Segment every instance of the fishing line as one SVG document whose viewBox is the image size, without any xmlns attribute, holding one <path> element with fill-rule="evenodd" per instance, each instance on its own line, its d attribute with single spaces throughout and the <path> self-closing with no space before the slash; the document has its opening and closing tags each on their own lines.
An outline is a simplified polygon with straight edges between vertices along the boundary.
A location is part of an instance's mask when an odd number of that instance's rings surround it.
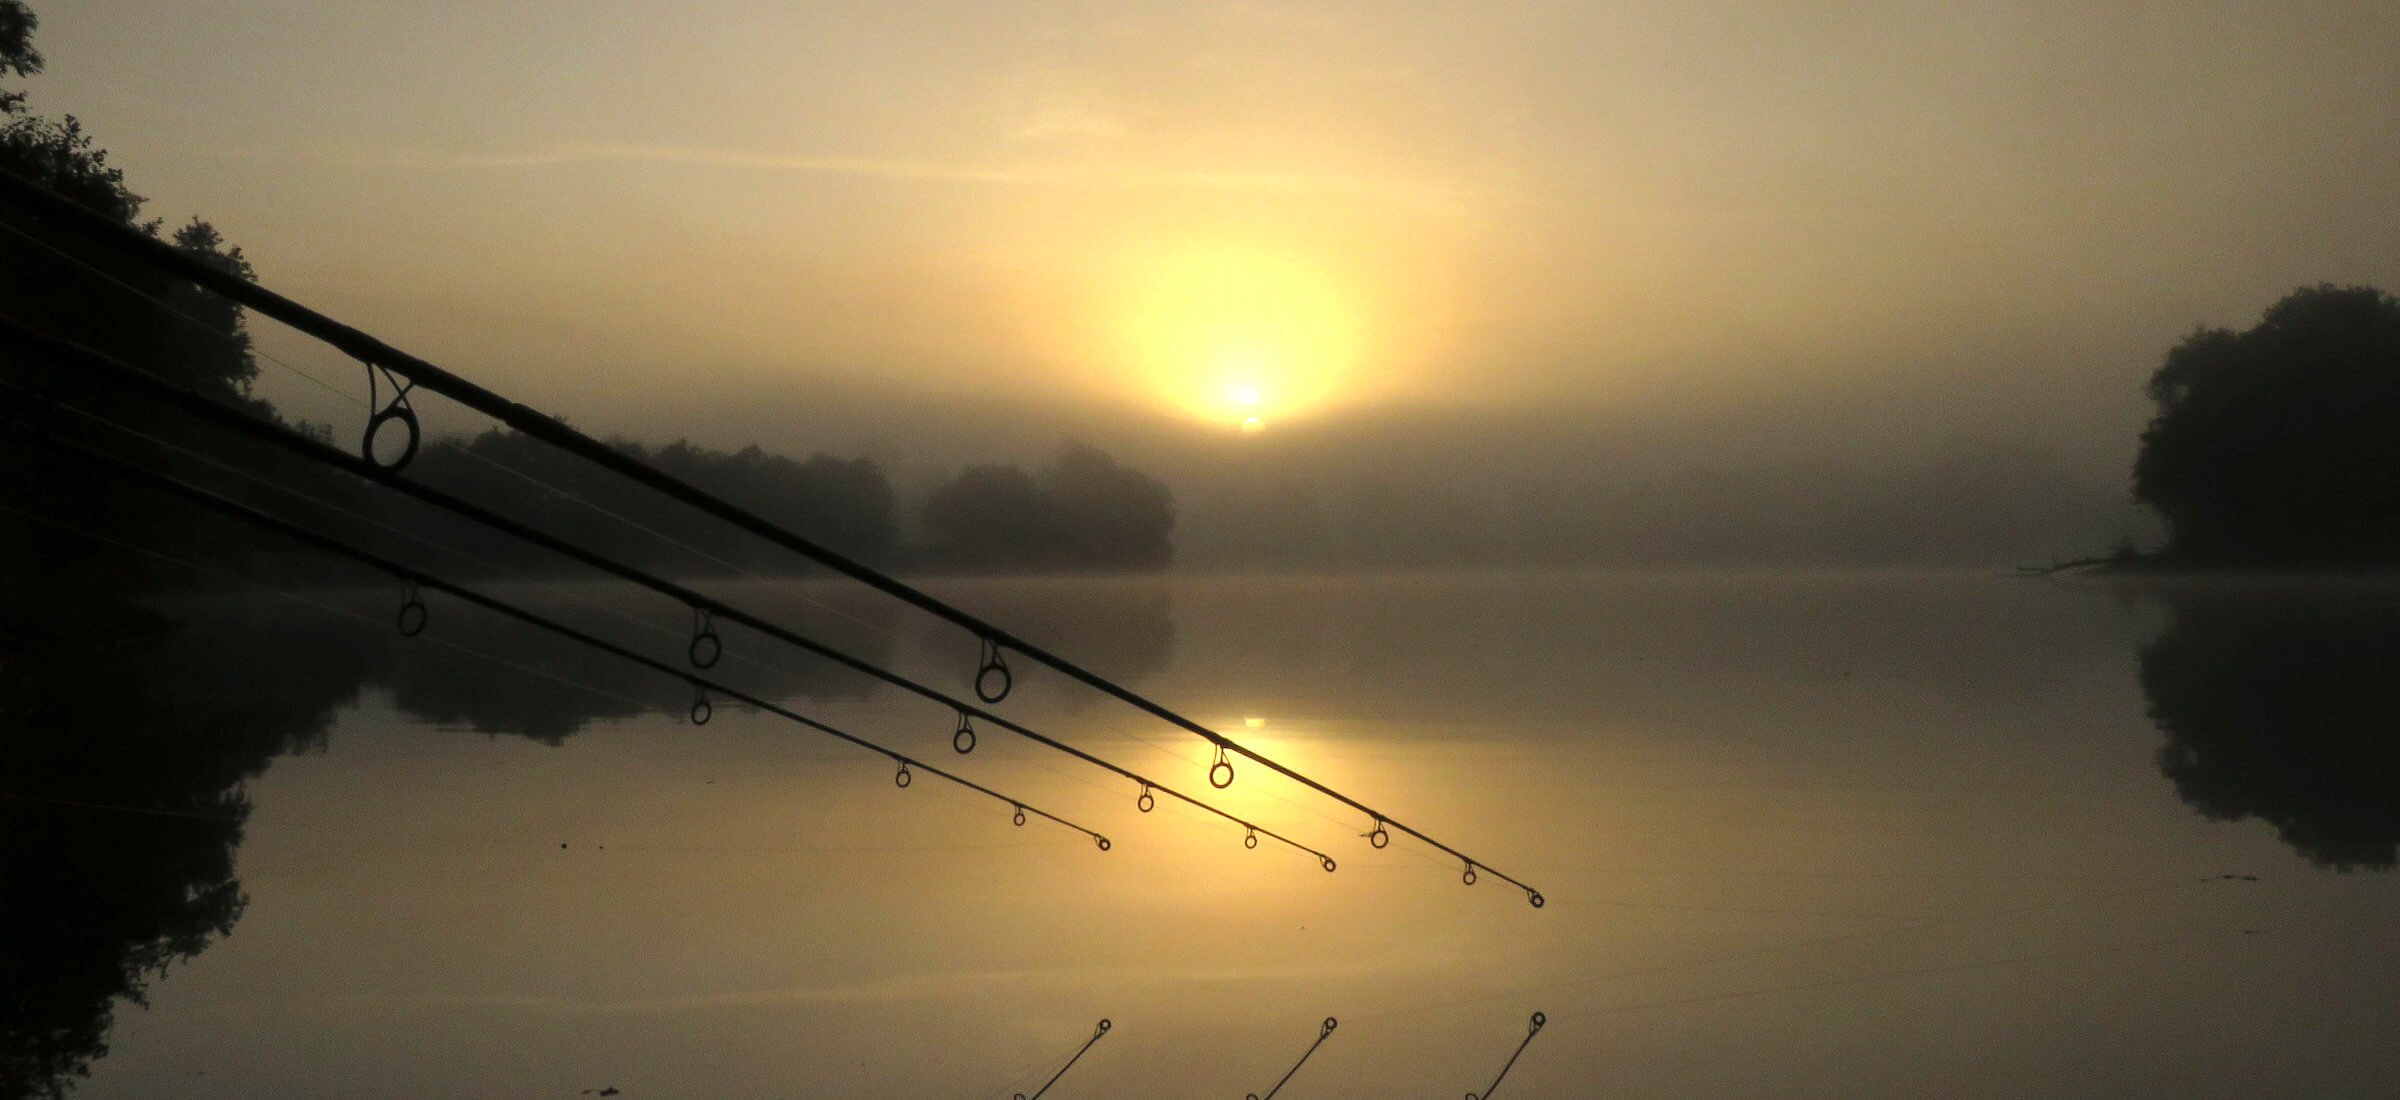
<svg viewBox="0 0 2400 1100">
<path fill-rule="evenodd" d="M 912 782 L 913 770 L 921 770 L 1011 806 L 1019 818 L 1030 812 L 1088 836 L 1105 852 L 1112 844 L 1103 835 L 947 771 L 730 687 L 689 673 L 494 598 L 346 544 L 163 475 L 159 475 L 82 446 L 44 435 L 32 437 L 45 445 L 74 454 L 104 470 L 319 549 L 360 562 L 410 584 L 443 592 L 484 608 L 690 683 L 696 695 L 693 711 L 695 724 L 707 721 L 708 691 L 739 701 L 883 755 L 897 764 L 895 784 L 904 788 Z"/>
<path fill-rule="evenodd" d="M 485 570 L 503 574 L 521 581 L 536 582 L 544 579 L 415 534 L 369 514 L 242 469 L 218 459 L 69 404 L 55 404 L 57 408 L 165 450 L 177 453 L 258 485 L 355 520 Z M 568 591 L 563 595 L 570 602 L 652 632 L 679 638 L 675 631 Z M 148 371 L 124 363 L 111 363 L 128 371 L 138 371 L 162 385 L 174 385 Z M 736 658 L 763 672 L 773 673 L 772 666 L 738 653 Z M 249 420 L 259 419 L 214 401 L 210 403 Z M 14 318 L 0 318 L 0 329 L 18 328 Z M 0 387 L 16 389 L 1 381 Z"/>
<path fill-rule="evenodd" d="M 0 218 L 0 231 L 6 231 L 99 278 L 116 286 L 162 311 L 193 326 L 199 332 L 237 346 L 238 341 L 204 321 L 188 314 L 163 298 L 123 280 L 101 268 L 63 250 Z M 305 370 L 253 346 L 245 350 L 293 373 L 353 405 L 368 407 L 366 403 L 351 393 Z"/>
<path fill-rule="evenodd" d="M 545 579 L 498 563 L 494 563 L 401 529 L 389 523 L 333 501 L 329 501 L 237 468 L 218 459 L 196 452 L 72 406 L 60 405 L 61 408 L 158 446 L 206 463 L 250 481 L 348 516 L 416 543 L 451 555 L 477 567 L 501 573 L 520 580 L 537 581 Z M 107 278 L 161 309 L 197 324 L 203 324 L 175 309 L 162 299 L 114 279 L 105 272 L 35 240 L 58 255 L 102 277 Z M 674 636 L 674 632 L 593 601 L 568 593 L 567 598 L 571 601 L 649 630 Z M 524 479 L 549 493 L 583 502 L 566 491 L 552 486 L 528 475 L 461 448 L 461 453 L 501 471 Z M 0 324 L 18 330 L 12 334 L 29 342 L 48 341 L 14 316 L 0 316 Z M 678 546 L 706 555 L 702 552 L 591 504 L 594 509 Z M 162 385 L 173 386 L 173 382 L 141 367 L 112 360 L 110 365 L 129 371 L 136 371 Z M 736 658 L 761 671 L 772 673 L 773 668 L 758 660 L 737 654 Z M 262 352 L 256 352 L 279 365 L 296 371 L 299 369 Z M 232 342 L 225 334 L 203 326 L 204 333 Z M 0 222 L 0 226 L 24 236 L 23 232 Z M 847 614 L 832 606 L 821 605 L 839 614 Z M 75 347 L 63 341 L 57 341 L 63 348 Z M 260 418 L 241 413 L 246 419 L 256 420 Z M 49 348 L 54 353 L 59 353 L 62 348 Z M 211 400 L 212 404 L 222 407 L 222 403 Z M 97 353 L 88 353 L 97 359 Z M 719 562 L 730 567 L 731 563 Z M 241 412 L 225 407 L 232 412 Z"/>
<path fill-rule="evenodd" d="M 470 565 L 526 582 L 541 582 L 544 578 L 491 561 L 414 533 L 361 511 L 236 467 L 232 464 L 66 403 L 55 407 L 157 447 L 183 455 L 260 486 L 370 526 L 420 546 L 452 557 Z M 682 633 L 579 595 L 570 590 L 562 594 L 567 601 L 662 636 L 680 638 Z M 771 675 L 775 670 L 761 661 L 737 653 L 735 658 Z"/>
<path fill-rule="evenodd" d="M 214 814 L 140 807 L 130 805 L 73 800 L 0 792 L 0 800 L 42 804 L 143 815 L 169 817 L 238 825 L 246 821 L 246 816 Z M 43 518 L 12 508 L 10 510 L 31 518 Z"/>
<path fill-rule="evenodd" d="M 1143 791 L 1165 794 L 1244 827 L 1250 846 L 1261 833 L 1315 857 L 1324 871 L 1333 872 L 1337 865 L 1330 855 L 1063 742 L 879 666 L 803 636 L 689 588 L 632 567 L 433 488 L 415 482 L 375 476 L 372 460 L 340 452 L 318 441 L 281 428 L 96 353 L 46 336 L 27 332 L 13 322 L 0 320 L 0 334 L 9 336 L 223 427 L 283 450 L 334 467 L 684 603 L 698 616 L 719 616 L 952 709 L 962 722 L 952 744 L 963 755 L 974 747 L 969 717 L 984 721 L 1139 784 Z M 695 700 L 695 721 L 700 721 L 706 701 Z M 694 663 L 706 667 L 698 658 L 696 635 Z M 905 786 L 905 769 L 895 781 Z M 357 556 L 346 547 L 335 552 Z"/>
<path fill-rule="evenodd" d="M 192 326 L 196 331 L 285 369 L 355 406 L 373 411 L 373 399 L 365 400 L 253 344 L 244 347 L 238 340 L 180 309 L 162 297 L 134 285 L 1 219 L 0 228 L 115 286 L 159 310 Z M 455 451 L 482 465 L 520 479 L 554 497 L 566 499 L 642 533 L 749 578 L 781 587 L 781 582 L 752 573 L 739 566 L 525 472 L 461 446 Z M 872 631 L 875 625 L 795 588 L 788 593 Z M 370 367 L 369 378 L 372 387 L 374 370 Z M 370 439 L 375 421 L 370 421 Z"/>
<path fill-rule="evenodd" d="M 1111 735 L 1138 743 L 1178 762 L 1202 769 L 1209 767 L 1210 758 L 1190 756 L 1167 744 L 1153 740 L 1129 728 L 1104 720 L 1090 723 L 1099 734 Z M 1343 828 L 1354 827 L 1351 822 L 1289 797 L 1271 788 L 1267 788 L 1258 792 L 1279 803 Z M 1430 866 L 1439 867 L 1447 866 L 1410 850 Z"/>
<path fill-rule="evenodd" d="M 785 855 L 798 853 L 817 854 L 894 854 L 1000 850 L 1006 849 L 1054 848 L 1074 844 L 1080 846 L 1080 841 L 1057 840 L 995 843 L 926 845 L 752 846 L 686 845 L 663 845 L 611 842 L 622 850 L 640 852 L 668 852 L 682 854 Z M 539 841 L 508 841 L 509 846 Z M 605 849 L 608 845 L 594 842 L 592 847 Z"/>
<path fill-rule="evenodd" d="M 198 573 L 241 584 L 249 589 L 336 616 L 381 628 L 384 621 L 249 579 L 226 570 L 120 540 L 52 517 L 0 503 L 1 510 L 89 540 L 139 554 Z M 783 845 L 768 846 L 658 845 L 619 842 L 621 850 L 718 854 L 896 854 L 1060 847 L 1065 841 L 1022 841 L 1018 842 L 927 845 Z M 430 636 L 426 640 L 487 664 L 540 678 L 645 710 L 659 709 L 655 705 L 507 659 L 443 638 Z M 219 815 L 34 796 L 0 792 L 0 799 L 231 824 L 243 824 L 248 816 Z M 466 834 L 466 839 L 478 840 L 492 847 L 515 848 L 534 842 L 525 838 L 500 838 L 485 834 Z"/>
<path fill-rule="evenodd" d="M 159 446 L 181 453 L 265 486 L 339 513 L 353 517 L 421 545 L 435 548 L 481 566 L 498 570 L 527 580 L 533 577 L 443 546 L 353 510 L 233 467 L 218 460 L 165 441 L 74 407 L 62 405 L 57 407 Z M 209 401 L 209 419 L 241 428 L 248 434 L 263 438 L 269 430 L 281 436 L 304 438 L 269 425 L 264 421 L 184 390 L 193 401 Z M 540 676 L 608 698 L 616 699 L 642 709 L 650 709 L 652 705 L 502 658 L 468 650 L 469 654 L 497 665 Z M 591 601 L 570 595 L 569 599 L 664 636 L 681 637 L 677 632 Z M 1037 761 L 1022 761 L 1055 775 L 1102 790 L 1114 790 L 1107 786 Z M 775 670 L 760 659 L 737 653 L 736 658 L 751 667 L 772 674 Z M 300 600 L 309 605 L 340 613 L 369 622 L 373 620 L 311 601 Z M 349 455 L 329 451 L 337 466 L 351 462 Z M 129 365 L 109 361 L 104 365 L 109 369 L 140 370 Z M 161 386 L 172 385 L 145 371 L 143 375 Z M 15 389 L 5 383 L 0 383 L 0 388 Z M 8 326 L 7 321 L 0 321 L 0 329 Z M 231 419 L 236 416 L 241 418 L 237 423 Z M 217 409 L 225 414 L 221 420 Z"/>
<path fill-rule="evenodd" d="M 231 581 L 267 595 L 380 628 L 390 624 L 384 620 L 258 582 L 223 568 L 200 563 L 97 533 L 64 521 L 0 503 L 0 509 L 79 536 L 199 573 Z M 424 641 L 450 649 L 477 660 L 625 704 L 639 711 L 662 710 L 655 702 L 641 700 L 487 652 L 445 638 L 428 636 Z"/>
<path fill-rule="evenodd" d="M 407 380 L 407 385 L 443 394 L 507 425 L 824 566 L 961 629 L 996 650 L 1011 651 L 1210 742 L 1221 753 L 1238 754 L 1371 818 L 1375 828 L 1406 832 L 1460 861 L 1468 885 L 1485 872 L 1524 891 L 1529 902 L 1539 908 L 1545 901 L 1538 890 L 1371 807 L 1102 676 L 871 567 L 784 528 L 603 443 L 551 417 L 331 319 L 263 287 L 228 275 L 152 238 L 105 219 L 12 174 L 0 173 L 0 192 L 46 222 L 181 278 L 322 340 L 372 368 Z M 1235 779 L 1229 760 L 1211 768 L 1211 785 L 1226 787 Z"/>
<path fill-rule="evenodd" d="M 243 577 L 237 573 L 118 539 L 48 516 L 0 502 L 1 510 L 86 539 L 142 555 L 198 573 L 232 581 L 258 592 L 377 628 L 386 625 L 382 620 Z M 1024 842 L 949 844 L 945 845 L 747 846 L 619 844 L 624 850 L 750 854 L 829 853 L 909 853 L 1056 847 L 1062 842 L 1028 841 Z M 429 636 L 426 640 L 488 664 L 548 680 L 644 710 L 661 709 L 650 703 L 488 653 L 448 639 Z M 0 792 L 0 799 L 238 824 L 247 819 L 240 817 L 51 798 Z M 483 834 L 472 838 L 511 848 L 523 840 L 498 840 Z"/>
<path fill-rule="evenodd" d="M 162 297 L 134 285 L 1 219 L 0 228 L 107 282 L 159 310 L 194 327 L 195 331 L 283 368 L 358 407 L 374 411 L 373 397 L 365 400 L 254 345 L 244 347 L 240 341 L 180 309 Z M 461 446 L 455 452 L 487 467 L 519 479 L 553 497 L 568 500 L 676 548 L 755 580 L 777 583 L 587 499 L 529 473 Z M 876 626 L 830 604 L 793 589 L 793 595 L 871 630 Z M 370 367 L 368 375 L 372 392 L 375 370 Z M 375 422 L 371 420 L 368 434 L 371 439 Z"/>
<path fill-rule="evenodd" d="M 804 590 L 791 578 L 766 576 L 684 541 L 528 472 L 462 446 L 455 451 L 486 467 L 512 476 L 555 498 L 568 501 L 702 560 L 723 568 L 744 579 L 760 583 L 850 622 L 871 632 L 880 632 L 882 627 Z"/>
<path fill-rule="evenodd" d="M 0 228 L 115 286 L 159 310 L 192 326 L 196 331 L 285 369 L 351 404 L 375 413 L 365 433 L 369 444 L 384 416 L 374 411 L 373 387 L 377 368 L 369 365 L 370 398 L 365 400 L 253 344 L 245 346 L 240 341 L 180 309 L 162 297 L 134 285 L 1 219 Z M 781 579 L 762 576 L 520 469 L 461 446 L 455 452 L 489 468 L 517 478 L 555 498 L 565 499 L 653 538 L 747 578 L 769 584 L 797 598 L 872 631 L 879 627 L 841 608 L 818 599 Z M 415 415 L 410 411 L 410 457 L 416 450 Z M 254 312 L 260 312 L 237 302 L 233 303 Z"/>
</svg>

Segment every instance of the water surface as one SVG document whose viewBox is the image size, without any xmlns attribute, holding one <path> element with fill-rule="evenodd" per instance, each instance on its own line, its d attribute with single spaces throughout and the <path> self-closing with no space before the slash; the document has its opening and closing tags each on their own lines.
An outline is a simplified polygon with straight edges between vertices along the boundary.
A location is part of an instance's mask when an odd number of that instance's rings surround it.
<svg viewBox="0 0 2400 1100">
<path fill-rule="evenodd" d="M 395 637 L 388 590 L 175 602 L 173 631 L 88 623 L 9 689 L 34 695 L 10 735 L 52 802 L 6 801 L 15 889 L 47 900 L 10 949 L 63 962 L 12 1011 L 56 1026 L 53 1054 L 105 1038 L 78 1096 L 638 1097 L 1001 1097 L 1035 1088 L 1108 1017 L 1115 1027 L 1049 1095 L 1236 1097 L 1272 1086 L 1332 1015 L 1341 1023 L 1283 1097 L 1457 1096 L 1486 1087 L 1540 1010 L 1548 1016 L 1501 1096 L 2381 1096 L 2399 1076 L 2400 966 L 2391 865 L 2399 793 L 2385 675 L 2400 655 L 2400 591 L 2364 585 L 2040 582 L 1954 573 L 1723 573 L 957 582 L 940 590 L 1541 888 L 1546 907 L 1407 838 L 1372 850 L 1366 820 L 1251 765 L 1213 801 L 1337 856 L 1340 870 L 1168 801 L 1142 814 L 1134 785 L 991 729 L 959 758 L 952 714 L 726 627 L 722 678 L 1110 835 L 1113 849 L 924 776 L 901 790 L 889 761 L 724 701 L 695 728 L 689 688 L 435 597 L 424 637 Z M 719 594 L 964 694 L 975 642 L 826 581 L 725 584 Z M 1196 793 L 1206 791 L 1204 744 L 1018 662 L 1011 717 Z M 689 612 L 638 591 L 550 584 L 502 592 L 666 658 L 682 653 Z M 145 1008 L 121 1001 L 100 1030 L 92 992 L 148 964 Z"/>
</svg>

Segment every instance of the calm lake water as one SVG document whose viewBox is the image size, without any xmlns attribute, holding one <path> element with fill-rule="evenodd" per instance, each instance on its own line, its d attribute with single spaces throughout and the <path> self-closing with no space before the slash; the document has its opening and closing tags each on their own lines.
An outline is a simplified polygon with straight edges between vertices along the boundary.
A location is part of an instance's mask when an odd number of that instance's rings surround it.
<svg viewBox="0 0 2400 1100">
<path fill-rule="evenodd" d="M 0 802 L 18 835 L 50 835 L 0 889 L 48 891 L 63 918 L 10 946 L 24 957 L 158 960 L 144 1007 L 121 1001 L 78 1097 L 576 1097 L 1000 1097 L 1032 1092 L 1108 1018 L 1114 1024 L 1049 1097 L 1238 1097 L 1272 1087 L 1334 1016 L 1341 1022 L 1281 1097 L 1455 1097 L 1485 1090 L 1540 1011 L 1547 1016 L 1499 1096 L 2393 1096 L 2400 1088 L 2400 885 L 2388 871 L 2400 802 L 2389 685 L 2400 662 L 2400 587 L 2032 581 L 1961 572 L 1008 581 L 940 584 L 937 590 L 1540 887 L 1546 907 L 1407 838 L 1375 851 L 1362 818 L 1249 764 L 1215 802 L 1337 856 L 1339 870 L 1168 800 L 1142 814 L 1134 785 L 991 728 L 959 758 L 952 714 L 726 626 L 721 678 L 1109 835 L 1114 849 L 922 774 L 901 790 L 886 759 L 721 700 L 705 727 L 689 724 L 690 690 L 434 595 L 424 637 L 394 636 L 395 591 L 175 603 L 180 630 L 127 643 L 70 693 L 73 728 L 10 730 L 53 802 Z M 717 585 L 717 593 L 965 694 L 975 641 L 827 581 Z M 1011 717 L 1195 793 L 1208 791 L 1203 743 L 1019 662 Z M 689 612 L 648 594 L 603 587 L 513 586 L 498 591 L 668 659 L 683 653 Z M 13 993 L 20 1018 L 89 1021 L 92 983 Z M 230 933 L 176 925 L 212 895 Z"/>
</svg>

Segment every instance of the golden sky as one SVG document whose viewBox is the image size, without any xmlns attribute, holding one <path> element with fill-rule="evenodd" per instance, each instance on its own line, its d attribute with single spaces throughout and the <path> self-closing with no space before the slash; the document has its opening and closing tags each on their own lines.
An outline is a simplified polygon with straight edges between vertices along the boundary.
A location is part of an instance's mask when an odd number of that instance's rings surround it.
<svg viewBox="0 0 2400 1100">
<path fill-rule="evenodd" d="M 266 281 L 413 349 L 537 399 L 649 387 L 742 396 L 787 380 L 1129 405 L 1229 429 L 1254 413 L 1279 424 L 1383 405 L 1599 405 L 1720 401 L 1839 380 L 1992 390 L 2097 383 L 2121 402 L 2171 339 L 2195 324 L 2243 324 L 2290 286 L 2323 280 L 2400 286 L 2399 8 L 2384 4 L 1216 3 L 320 3 L 39 2 L 50 72 L 31 83 L 36 110 L 80 114 L 164 217 L 203 212 L 249 249 Z M 2039 365 L 1996 350 L 2048 348 Z"/>
</svg>

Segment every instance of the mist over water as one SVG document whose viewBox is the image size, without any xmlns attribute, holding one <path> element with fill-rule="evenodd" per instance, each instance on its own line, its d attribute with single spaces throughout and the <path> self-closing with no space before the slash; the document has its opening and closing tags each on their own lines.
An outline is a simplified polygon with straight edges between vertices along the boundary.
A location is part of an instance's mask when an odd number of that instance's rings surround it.
<svg viewBox="0 0 2400 1100">
<path fill-rule="evenodd" d="M 0 1100 L 141 1097 L 1475 1097 L 1514 1061 L 1501 1096 L 2390 1096 L 2400 1007 L 2400 740 L 2390 735 L 2399 583 L 2400 538 L 2400 299 L 2400 126 L 2389 77 L 2400 11 L 2368 5 L 1335 4 L 684 3 L 610 7 L 0 2 Z"/>
<path fill-rule="evenodd" d="M 1978 566 L 2002 569 L 2104 552 L 2123 542 L 2156 543 L 2157 520 L 2136 506 L 2128 489 L 2134 446 L 2147 413 L 2138 384 L 2156 352 L 2116 365 L 2122 389 L 2107 400 L 2061 397 L 1941 406 L 1937 395 L 1902 387 L 1770 392 L 1697 410 L 1588 405 L 1382 408 L 1274 423 L 1256 435 L 1135 408 L 993 393 L 982 397 L 826 388 L 789 403 L 660 403 L 603 413 L 612 430 L 656 446 L 680 438 L 728 451 L 755 443 L 776 454 L 870 459 L 891 480 L 904 542 L 926 538 L 919 509 L 964 467 L 1007 462 L 1038 471 L 1070 440 L 1091 445 L 1163 483 L 1175 498 L 1174 565 L 1189 572 L 1575 567 Z M 304 415 L 346 426 L 360 417 L 285 378 L 278 392 Z M 433 431 L 480 432 L 483 422 L 425 399 Z"/>
<path fill-rule="evenodd" d="M 394 637 L 384 591 L 315 597 L 361 619 L 264 598 L 179 600 L 176 639 L 140 668 L 163 677 L 208 653 L 211 708 L 282 696 L 299 756 L 252 748 L 247 824 L 225 849 L 247 904 L 225 932 L 147 982 L 148 1009 L 121 1009 L 82 1095 L 444 1094 L 1001 1095 L 1037 1084 L 1107 1016 L 1115 1027 L 1060 1085 L 1060 1095 L 1234 1096 L 1273 1083 L 1331 1014 L 1342 1024 L 1291 1087 L 1327 1098 L 1482 1088 L 1539 1009 L 1551 1020 L 1508 1081 L 1524 1095 L 1882 1094 L 2371 1095 L 2396 1070 L 2380 1041 L 2400 969 L 2382 928 L 2393 880 L 2331 868 L 2390 865 L 2392 770 L 2342 725 L 2370 670 L 2324 667 L 2291 647 L 2390 645 L 2384 612 L 2295 619 L 2289 593 L 2248 586 L 2023 582 L 1963 572 L 1765 572 L 945 581 L 938 590 L 1326 780 L 1364 794 L 1544 890 L 1543 909 L 1402 839 L 1376 852 L 1339 808 L 1248 767 L 1222 804 L 1339 856 L 1339 872 L 1168 803 L 1142 814 L 1133 786 L 990 729 L 971 757 L 949 751 L 950 714 L 796 658 L 729 628 L 724 679 L 948 766 L 1113 837 L 1113 850 L 929 779 L 897 790 L 888 762 L 730 703 L 693 728 L 683 684 L 631 675 L 439 600 L 425 637 Z M 962 691 L 975 659 L 971 639 L 911 621 L 823 582 L 722 582 L 713 590 Z M 1034 671 L 1003 709 L 1033 727 L 1201 790 L 1205 746 Z M 548 614 L 648 645 L 688 628 L 674 606 L 603 586 L 506 588 Z M 2208 662 L 2227 631 L 2274 631 L 2311 683 L 2227 676 Z M 2336 608 L 2400 608 L 2389 586 L 2318 587 Z M 119 813 L 10 802 L 17 822 Z M 2297 717 L 2302 697 L 2329 698 L 2323 723 Z"/>
</svg>

